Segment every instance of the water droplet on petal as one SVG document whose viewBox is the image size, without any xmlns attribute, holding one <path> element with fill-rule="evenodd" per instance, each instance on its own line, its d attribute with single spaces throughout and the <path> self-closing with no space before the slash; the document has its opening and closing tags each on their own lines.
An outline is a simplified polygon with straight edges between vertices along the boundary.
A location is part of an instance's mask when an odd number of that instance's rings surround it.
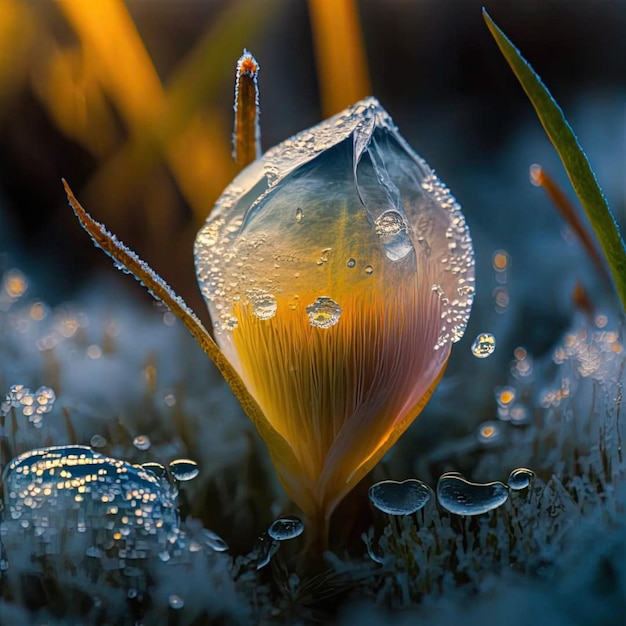
<svg viewBox="0 0 626 626">
<path fill-rule="evenodd" d="M 301 535 L 304 530 L 304 524 L 298 517 L 292 516 L 284 516 L 275 520 L 268 529 L 268 534 L 273 540 L 282 541 L 292 539 Z"/>
<path fill-rule="evenodd" d="M 356 264 L 356 260 L 353 258 L 349 258 L 347 262 L 347 267 L 350 268 L 354 268 Z"/>
<path fill-rule="evenodd" d="M 364 270 L 367 275 L 371 275 L 374 271 L 374 267 L 373 269 L 372 265 L 367 265 Z"/>
<path fill-rule="evenodd" d="M 501 506 L 508 498 L 508 487 L 499 481 L 484 484 L 472 483 L 455 473 L 446 473 L 439 478 L 437 489 L 437 498 L 442 507 L 454 514 L 467 516 L 480 515 Z"/>
<path fill-rule="evenodd" d="M 228 315 L 223 319 L 222 326 L 222 330 L 233 330 L 237 329 L 238 325 L 238 319 L 234 316 Z"/>
<path fill-rule="evenodd" d="M 493 334 L 489 333 L 480 333 L 475 339 L 471 347 L 471 351 L 475 357 L 483 359 L 493 354 L 496 348 L 496 340 Z"/>
<path fill-rule="evenodd" d="M 229 548 L 228 544 L 216 533 L 208 529 L 203 529 L 202 534 L 204 537 L 206 545 L 215 551 L 219 552 L 223 552 L 228 550 Z"/>
<path fill-rule="evenodd" d="M 258 319 L 265 320 L 272 318 L 277 312 L 277 302 L 275 296 L 270 293 L 258 290 L 246 294 L 252 305 L 252 312 Z"/>
<path fill-rule="evenodd" d="M 432 490 L 424 483 L 416 479 L 409 479 L 402 482 L 390 480 L 382 481 L 371 486 L 368 493 L 370 501 L 380 510 L 390 515 L 409 515 L 423 508 L 430 501 Z"/>
<path fill-rule="evenodd" d="M 199 469 L 197 464 L 195 461 L 187 459 L 179 459 L 172 461 L 169 465 L 169 469 L 173 477 L 177 480 L 182 482 L 191 480 L 197 477 L 199 473 Z"/>
<path fill-rule="evenodd" d="M 408 227 L 405 219 L 397 210 L 392 209 L 382 212 L 374 222 L 375 230 L 381 241 L 386 256 L 393 261 L 397 261 L 406 257 L 413 249 L 411 241 L 408 235 Z"/>
<path fill-rule="evenodd" d="M 179 596 L 175 594 L 171 594 L 168 598 L 168 602 L 170 607 L 175 610 L 182 609 L 184 606 L 184 600 Z"/>
<path fill-rule="evenodd" d="M 307 306 L 306 310 L 309 320 L 310 325 L 316 327 L 325 329 L 334 326 L 338 322 L 342 312 L 340 305 L 329 297 L 318 297 L 315 302 Z"/>
<path fill-rule="evenodd" d="M 530 486 L 535 477 L 535 473 L 531 470 L 526 468 L 516 468 L 510 472 L 507 483 L 510 489 L 517 491 L 522 490 Z"/>
<path fill-rule="evenodd" d="M 140 435 L 135 437 L 133 441 L 133 445 L 139 450 L 143 451 L 147 450 L 151 447 L 151 443 L 150 438 L 146 435 Z"/>
<path fill-rule="evenodd" d="M 303 218 L 303 212 L 301 208 L 297 208 L 296 210 L 295 219 L 297 223 L 301 223 Z"/>
</svg>

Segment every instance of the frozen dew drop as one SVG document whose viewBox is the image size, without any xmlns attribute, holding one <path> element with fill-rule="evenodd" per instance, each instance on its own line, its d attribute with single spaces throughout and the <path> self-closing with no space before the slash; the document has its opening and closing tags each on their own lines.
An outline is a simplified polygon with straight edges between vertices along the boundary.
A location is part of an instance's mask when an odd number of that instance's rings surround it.
<svg viewBox="0 0 626 626">
<path fill-rule="evenodd" d="M 525 468 L 516 468 L 510 472 L 507 482 L 510 489 L 516 491 L 522 490 L 528 488 L 534 479 L 536 474 L 532 470 Z"/>
<path fill-rule="evenodd" d="M 506 485 L 498 481 L 484 484 L 472 483 L 456 473 L 446 473 L 439 478 L 437 486 L 437 498 L 442 507 L 454 514 L 468 516 L 479 515 L 500 507 L 508 498 L 508 489 Z"/>
<path fill-rule="evenodd" d="M 182 482 L 189 481 L 197 477 L 199 473 L 198 465 L 195 461 L 188 459 L 179 459 L 172 461 L 169 465 L 169 469 L 173 477 L 177 480 Z"/>
<path fill-rule="evenodd" d="M 150 472 L 160 479 L 167 479 L 167 471 L 165 467 L 161 464 L 157 462 L 148 462 L 141 464 L 142 468 Z"/>
<path fill-rule="evenodd" d="M 7 507 L 12 524 L 27 530 L 33 553 L 45 553 L 46 547 L 62 530 L 72 534 L 85 533 L 85 540 L 69 544 L 64 549 L 69 556 L 100 558 L 99 549 L 113 560 L 119 561 L 118 569 L 125 569 L 126 553 L 156 553 L 162 550 L 171 535 L 175 540 L 179 533 L 176 494 L 144 468 L 105 455 L 85 446 L 71 445 L 35 449 L 24 453 L 12 460 L 7 467 L 4 482 L 8 494 Z"/>
<path fill-rule="evenodd" d="M 235 316 L 229 315 L 223 319 L 222 326 L 222 330 L 228 330 L 232 331 L 238 328 L 238 320 Z"/>
<path fill-rule="evenodd" d="M 424 483 L 416 479 L 409 479 L 402 482 L 390 480 L 382 481 L 371 486 L 368 493 L 369 498 L 376 508 L 390 515 L 409 515 L 423 508 L 431 499 L 431 489 Z"/>
<path fill-rule="evenodd" d="M 356 264 L 356 260 L 353 258 L 349 258 L 346 264 L 348 268 L 354 268 Z"/>
<path fill-rule="evenodd" d="M 502 441 L 503 434 L 501 425 L 495 421 L 487 421 L 480 425 L 477 432 L 477 438 L 480 443 L 486 445 L 493 445 Z"/>
<path fill-rule="evenodd" d="M 107 442 L 106 438 L 99 434 L 94 434 L 90 439 L 90 446 L 94 448 L 101 448 L 106 446 L 108 442 Z"/>
<path fill-rule="evenodd" d="M 398 261 L 406 257 L 413 249 L 411 241 L 408 235 L 408 227 L 405 218 L 397 211 L 392 209 L 383 212 L 374 222 L 375 231 L 381 241 L 386 256 L 393 261 Z"/>
<path fill-rule="evenodd" d="M 484 359 L 493 354 L 496 348 L 496 340 L 493 334 L 489 333 L 480 333 L 475 339 L 471 347 L 472 354 L 478 358 Z"/>
<path fill-rule="evenodd" d="M 274 520 L 268 529 L 268 534 L 273 540 L 282 541 L 292 539 L 301 535 L 304 530 L 304 524 L 298 517 L 292 516 L 284 516 Z"/>
<path fill-rule="evenodd" d="M 181 597 L 176 594 L 171 594 L 168 598 L 168 602 L 170 607 L 175 610 L 183 609 L 184 605 L 184 601 Z"/>
<path fill-rule="evenodd" d="M 374 270 L 373 266 L 371 265 L 367 265 L 364 270 L 367 275 L 369 275 L 373 274 Z"/>
<path fill-rule="evenodd" d="M 266 320 L 274 317 L 277 311 L 277 302 L 274 295 L 260 290 L 252 292 L 248 292 L 248 298 L 251 302 L 253 315 L 259 319 Z"/>
<path fill-rule="evenodd" d="M 213 550 L 217 552 L 223 552 L 228 550 L 229 548 L 228 544 L 216 533 L 208 529 L 202 529 L 202 535 L 204 536 L 205 544 Z"/>
<path fill-rule="evenodd" d="M 338 323 L 342 310 L 339 304 L 329 297 L 318 297 L 314 302 L 306 307 L 306 312 L 308 316 L 310 325 L 314 327 L 326 329 L 331 327 Z"/>
<path fill-rule="evenodd" d="M 303 218 L 303 213 L 302 209 L 298 207 L 296 210 L 295 219 L 297 223 L 301 223 Z"/>
<path fill-rule="evenodd" d="M 150 438 L 146 435 L 140 435 L 135 437 L 133 441 L 133 445 L 139 450 L 143 451 L 147 450 L 151 447 L 151 443 Z"/>
</svg>

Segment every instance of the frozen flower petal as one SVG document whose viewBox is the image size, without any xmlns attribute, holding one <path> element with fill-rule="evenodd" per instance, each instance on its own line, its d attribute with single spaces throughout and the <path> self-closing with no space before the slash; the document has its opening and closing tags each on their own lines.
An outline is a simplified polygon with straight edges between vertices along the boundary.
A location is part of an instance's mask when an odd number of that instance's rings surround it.
<svg viewBox="0 0 626 626">
<path fill-rule="evenodd" d="M 328 517 L 337 503 L 384 454 L 422 409 L 443 372 L 453 342 L 462 337 L 474 294 L 474 264 L 471 238 L 458 204 L 424 161 L 410 149 L 378 102 L 372 97 L 273 148 L 246 169 L 227 188 L 196 241 L 195 255 L 199 281 L 213 320 L 218 343 L 262 409 L 268 422 L 264 429 L 275 432 L 294 454 L 277 469 L 291 497 L 310 515 Z M 277 454 L 264 434 L 276 463 Z"/>
</svg>

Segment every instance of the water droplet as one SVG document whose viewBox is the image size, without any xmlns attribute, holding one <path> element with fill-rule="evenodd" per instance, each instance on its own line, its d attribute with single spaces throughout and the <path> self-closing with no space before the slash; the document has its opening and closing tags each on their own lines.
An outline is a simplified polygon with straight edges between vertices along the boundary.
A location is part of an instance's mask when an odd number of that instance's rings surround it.
<svg viewBox="0 0 626 626">
<path fill-rule="evenodd" d="M 474 356 L 482 359 L 487 357 L 494 353 L 496 346 L 496 340 L 493 334 L 489 333 L 480 333 L 475 339 L 471 347 L 471 350 Z"/>
<path fill-rule="evenodd" d="M 147 450 L 151 447 L 151 443 L 150 438 L 146 435 L 140 435 L 135 437 L 133 441 L 133 445 L 139 450 L 143 451 Z"/>
<path fill-rule="evenodd" d="M 350 268 L 354 268 L 356 264 L 356 260 L 353 258 L 349 258 L 347 262 L 347 267 Z"/>
<path fill-rule="evenodd" d="M 171 594 L 170 596 L 169 594 L 168 601 L 169 605 L 172 609 L 177 610 L 182 609 L 184 606 L 184 600 L 179 596 L 175 594 Z"/>
<path fill-rule="evenodd" d="M 259 290 L 254 290 L 247 293 L 248 298 L 252 305 L 252 311 L 253 315 L 262 320 L 266 320 L 271 318 L 277 313 L 277 302 L 275 297 L 273 294 Z"/>
<path fill-rule="evenodd" d="M 502 427 L 498 422 L 492 421 L 487 421 L 480 425 L 477 432 L 477 437 L 479 442 L 486 445 L 493 445 L 502 441 L 503 436 Z"/>
<path fill-rule="evenodd" d="M 223 319 L 222 326 L 222 330 L 233 330 L 237 329 L 238 325 L 238 319 L 234 316 L 228 315 Z"/>
<path fill-rule="evenodd" d="M 270 537 L 268 533 L 264 533 L 257 538 L 256 552 L 257 558 L 256 570 L 259 570 L 268 565 L 274 555 L 278 550 L 280 546 L 280 542 Z"/>
<path fill-rule="evenodd" d="M 229 549 L 228 544 L 216 533 L 208 529 L 203 529 L 202 531 L 203 537 L 204 535 L 206 545 L 215 551 L 219 552 L 223 552 Z"/>
<path fill-rule="evenodd" d="M 304 525 L 298 517 L 292 516 L 284 516 L 275 520 L 268 529 L 268 534 L 273 540 L 282 541 L 292 539 L 301 535 L 304 530 Z"/>
<path fill-rule="evenodd" d="M 374 271 L 374 267 L 373 269 L 372 265 L 367 265 L 364 270 L 367 275 L 371 275 Z"/>
<path fill-rule="evenodd" d="M 310 325 L 316 327 L 325 329 L 334 326 L 338 322 L 342 312 L 340 305 L 329 297 L 318 297 L 315 302 L 307 306 L 306 310 L 309 320 Z"/>
<path fill-rule="evenodd" d="M 301 223 L 303 218 L 303 212 L 301 208 L 297 208 L 296 210 L 295 219 L 297 223 Z"/>
<path fill-rule="evenodd" d="M 94 434 L 90 439 L 90 446 L 94 448 L 100 448 L 105 447 L 108 443 L 106 439 L 106 438 L 99 434 Z"/>
<path fill-rule="evenodd" d="M 88 556 L 98 559 L 106 551 L 109 557 L 118 557 L 120 571 L 126 567 L 126 554 L 138 552 L 156 554 L 164 549 L 171 535 L 175 540 L 179 533 L 176 496 L 172 489 L 143 468 L 105 455 L 86 446 L 70 445 L 31 450 L 13 459 L 6 468 L 4 483 L 8 494 L 7 507 L 9 514 L 7 523 L 26 530 L 33 554 L 46 554 L 50 542 L 61 533 L 85 533 L 84 540 L 66 544 L 65 553 L 69 558 Z"/>
<path fill-rule="evenodd" d="M 424 483 L 416 479 L 409 479 L 402 482 L 390 480 L 382 481 L 371 486 L 368 493 L 370 501 L 380 510 L 390 515 L 409 515 L 423 508 L 430 501 L 432 490 Z"/>
<path fill-rule="evenodd" d="M 507 483 L 510 489 L 517 491 L 522 490 L 529 487 L 535 477 L 535 473 L 531 470 L 526 468 L 516 468 L 510 472 Z"/>
<path fill-rule="evenodd" d="M 197 477 L 199 473 L 199 469 L 197 464 L 195 461 L 187 459 L 178 459 L 173 461 L 169 465 L 169 469 L 173 477 L 177 480 L 182 482 L 191 480 Z"/>
<path fill-rule="evenodd" d="M 437 498 L 442 507 L 454 514 L 468 516 L 483 514 L 500 506 L 508 499 L 508 487 L 499 481 L 484 484 L 472 483 L 455 473 L 446 473 L 439 478 L 437 489 Z"/>
<path fill-rule="evenodd" d="M 393 261 L 397 261 L 406 257 L 413 249 L 411 241 L 408 235 L 408 228 L 407 223 L 403 216 L 396 210 L 390 209 L 378 216 L 374 223 L 375 231 L 381 241 L 386 256 Z"/>
<path fill-rule="evenodd" d="M 165 467 L 161 464 L 156 462 L 149 462 L 141 464 L 141 467 L 153 473 L 157 478 L 162 479 L 167 479 L 167 471 Z"/>
</svg>

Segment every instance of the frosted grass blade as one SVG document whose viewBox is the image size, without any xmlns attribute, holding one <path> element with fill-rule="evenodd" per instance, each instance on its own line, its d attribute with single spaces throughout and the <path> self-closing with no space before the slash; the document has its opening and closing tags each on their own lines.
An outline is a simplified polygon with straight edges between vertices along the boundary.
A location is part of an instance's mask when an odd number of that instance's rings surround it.
<svg viewBox="0 0 626 626">
<path fill-rule="evenodd" d="M 563 112 L 539 77 L 513 44 L 493 21 L 483 8 L 483 16 L 490 31 L 502 53 L 519 81 L 536 111 L 545 131 L 560 157 L 573 187 L 585 211 L 599 241 L 609 266 L 622 306 L 626 311 L 626 248 L 615 219 L 601 190 L 589 162 Z"/>
<path fill-rule="evenodd" d="M 263 413 L 257 402 L 248 390 L 239 375 L 219 348 L 211 336 L 197 317 L 189 307 L 149 265 L 143 261 L 89 214 L 81 205 L 75 197 L 67 182 L 63 180 L 64 188 L 71 206 L 81 225 L 91 237 L 96 246 L 100 248 L 111 257 L 119 268 L 131 274 L 152 294 L 155 299 L 163 303 L 179 318 L 220 372 L 244 410 L 253 422 L 266 442 L 275 465 L 280 467 L 284 465 L 293 466 L 296 462 L 292 451 L 281 435 L 274 430 Z"/>
</svg>

